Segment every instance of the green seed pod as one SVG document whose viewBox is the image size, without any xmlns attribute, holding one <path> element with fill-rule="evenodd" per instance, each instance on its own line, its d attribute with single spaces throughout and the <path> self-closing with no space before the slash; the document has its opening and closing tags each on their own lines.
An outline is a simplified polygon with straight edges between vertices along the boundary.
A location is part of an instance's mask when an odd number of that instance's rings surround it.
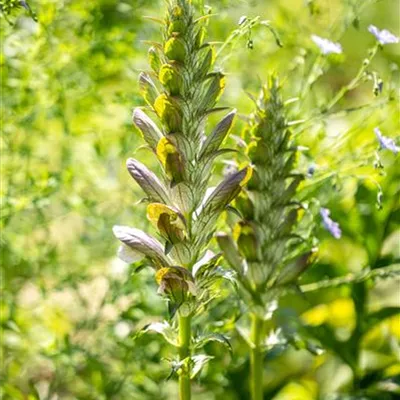
<svg viewBox="0 0 400 400">
<path fill-rule="evenodd" d="M 170 38 L 166 43 L 164 47 L 164 52 L 167 57 L 171 60 L 179 62 L 184 63 L 186 54 L 185 44 L 184 43 L 181 39 L 175 38 Z"/>
<path fill-rule="evenodd" d="M 159 74 L 159 79 L 162 85 L 166 87 L 171 95 L 179 95 L 181 91 L 183 85 L 183 81 L 181 75 L 178 70 L 169 64 L 164 64 L 161 68 Z"/>
<path fill-rule="evenodd" d="M 180 111 L 176 103 L 169 97 L 165 94 L 161 94 L 155 101 L 154 106 L 155 110 L 160 118 L 167 128 L 169 132 L 178 132 L 181 126 L 182 118 Z"/>
</svg>

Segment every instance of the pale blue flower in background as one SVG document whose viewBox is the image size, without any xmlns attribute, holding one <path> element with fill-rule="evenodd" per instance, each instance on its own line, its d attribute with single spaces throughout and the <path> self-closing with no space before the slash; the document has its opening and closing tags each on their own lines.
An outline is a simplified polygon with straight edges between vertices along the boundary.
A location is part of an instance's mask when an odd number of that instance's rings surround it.
<svg viewBox="0 0 400 400">
<path fill-rule="evenodd" d="M 315 35 L 311 35 L 311 38 L 315 44 L 319 47 L 322 53 L 322 54 L 327 55 L 332 53 L 337 54 L 343 53 L 342 52 L 342 48 L 340 44 L 339 43 L 335 43 L 327 39 L 319 37 L 320 36 Z"/>
<path fill-rule="evenodd" d="M 388 137 L 383 136 L 379 128 L 377 126 L 375 129 L 374 127 L 374 132 L 382 149 L 386 149 L 396 154 L 400 151 L 400 147 L 396 145 L 395 141 L 392 139 Z"/>
<path fill-rule="evenodd" d="M 323 224 L 326 230 L 328 230 L 334 238 L 338 239 L 340 238 L 342 233 L 339 224 L 331 219 L 330 216 L 330 210 L 329 210 L 325 208 L 321 208 L 320 211 L 320 216 L 321 214 Z"/>
<path fill-rule="evenodd" d="M 375 26 L 371 24 L 368 28 L 368 31 L 376 37 L 376 38 L 382 45 L 395 43 L 399 43 L 399 38 L 386 29 L 380 30 Z"/>
</svg>

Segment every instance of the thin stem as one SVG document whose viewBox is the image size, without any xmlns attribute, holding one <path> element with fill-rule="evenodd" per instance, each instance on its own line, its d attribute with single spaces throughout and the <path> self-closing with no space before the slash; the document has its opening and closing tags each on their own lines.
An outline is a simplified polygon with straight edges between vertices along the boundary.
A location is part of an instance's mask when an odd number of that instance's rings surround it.
<svg viewBox="0 0 400 400">
<path fill-rule="evenodd" d="M 191 316 L 187 317 L 179 316 L 179 357 L 181 361 L 190 357 L 191 326 Z M 183 364 L 180 371 L 179 380 L 179 400 L 191 400 L 191 386 L 190 377 L 191 373 L 190 368 L 190 362 L 188 362 Z"/>
<path fill-rule="evenodd" d="M 326 107 L 325 112 L 329 111 L 332 107 L 338 103 L 347 93 L 357 87 L 370 63 L 375 56 L 379 47 L 378 43 L 372 50 L 368 58 L 364 61 L 359 70 L 356 76 L 349 84 L 344 86 L 328 104 Z"/>
<path fill-rule="evenodd" d="M 250 375 L 250 382 L 251 400 L 263 400 L 263 356 L 262 345 L 264 332 L 263 331 L 263 321 L 257 314 L 253 313 L 251 316 L 252 321 L 250 337 L 252 343 L 250 364 L 251 362 Z"/>
</svg>

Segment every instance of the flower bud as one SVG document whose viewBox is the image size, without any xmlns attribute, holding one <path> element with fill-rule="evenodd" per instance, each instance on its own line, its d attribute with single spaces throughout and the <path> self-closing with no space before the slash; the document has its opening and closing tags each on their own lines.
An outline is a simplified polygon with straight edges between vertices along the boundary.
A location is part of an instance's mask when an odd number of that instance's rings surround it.
<svg viewBox="0 0 400 400">
<path fill-rule="evenodd" d="M 154 108 L 157 114 L 167 128 L 169 132 L 177 132 L 180 130 L 182 118 L 180 111 L 176 102 L 165 94 L 160 94 L 162 95 L 158 96 L 154 103 Z"/>
<path fill-rule="evenodd" d="M 147 216 L 150 221 L 159 231 L 162 237 L 169 241 L 168 242 L 172 244 L 176 244 L 182 242 L 186 237 L 186 229 L 183 217 L 180 215 L 179 211 L 175 209 L 164 204 L 158 203 L 153 203 L 148 205 L 147 210 Z"/>
<path fill-rule="evenodd" d="M 178 70 L 169 64 L 164 64 L 161 68 L 159 74 L 159 79 L 161 84 L 167 88 L 169 92 L 172 96 L 177 95 L 181 92 L 181 90 L 183 83 L 181 75 Z"/>
<path fill-rule="evenodd" d="M 157 147 L 157 155 L 164 168 L 168 178 L 172 180 L 172 184 L 173 186 L 185 180 L 185 174 L 184 163 L 181 155 L 177 149 L 168 139 L 164 137 L 160 141 Z"/>
<path fill-rule="evenodd" d="M 184 43 L 181 39 L 175 38 L 170 38 L 166 43 L 164 47 L 164 52 L 170 61 L 171 60 L 179 62 L 184 63 L 186 54 L 185 44 Z"/>
<path fill-rule="evenodd" d="M 159 294 L 164 295 L 170 300 L 170 313 L 172 317 L 181 305 L 192 296 L 196 296 L 196 288 L 193 277 L 189 271 L 184 268 L 176 266 L 163 268 L 156 273 L 156 281 L 159 285 Z"/>
</svg>

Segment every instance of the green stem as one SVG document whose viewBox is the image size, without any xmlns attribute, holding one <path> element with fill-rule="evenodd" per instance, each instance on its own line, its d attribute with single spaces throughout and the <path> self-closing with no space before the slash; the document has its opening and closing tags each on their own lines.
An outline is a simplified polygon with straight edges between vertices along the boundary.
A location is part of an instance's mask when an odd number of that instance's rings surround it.
<svg viewBox="0 0 400 400">
<path fill-rule="evenodd" d="M 364 61 L 359 70 L 356 76 L 348 85 L 344 86 L 328 104 L 326 107 L 325 112 L 329 111 L 332 107 L 338 103 L 347 93 L 357 87 L 369 65 L 372 60 L 375 56 L 378 50 L 379 46 L 377 43 L 370 53 L 368 58 Z"/>
<path fill-rule="evenodd" d="M 190 357 L 191 328 L 191 316 L 187 317 L 179 316 L 179 355 L 180 361 Z M 191 373 L 190 368 L 190 363 L 188 362 L 183 365 L 180 372 L 179 379 L 179 400 L 191 400 L 191 386 L 190 377 Z"/>
<path fill-rule="evenodd" d="M 250 382 L 251 400 L 263 400 L 263 352 L 262 345 L 264 332 L 263 331 L 263 320 L 256 314 L 254 312 L 251 316 L 252 321 L 251 328 L 250 338 L 252 343 L 250 364 L 251 362 L 250 375 Z"/>
</svg>

